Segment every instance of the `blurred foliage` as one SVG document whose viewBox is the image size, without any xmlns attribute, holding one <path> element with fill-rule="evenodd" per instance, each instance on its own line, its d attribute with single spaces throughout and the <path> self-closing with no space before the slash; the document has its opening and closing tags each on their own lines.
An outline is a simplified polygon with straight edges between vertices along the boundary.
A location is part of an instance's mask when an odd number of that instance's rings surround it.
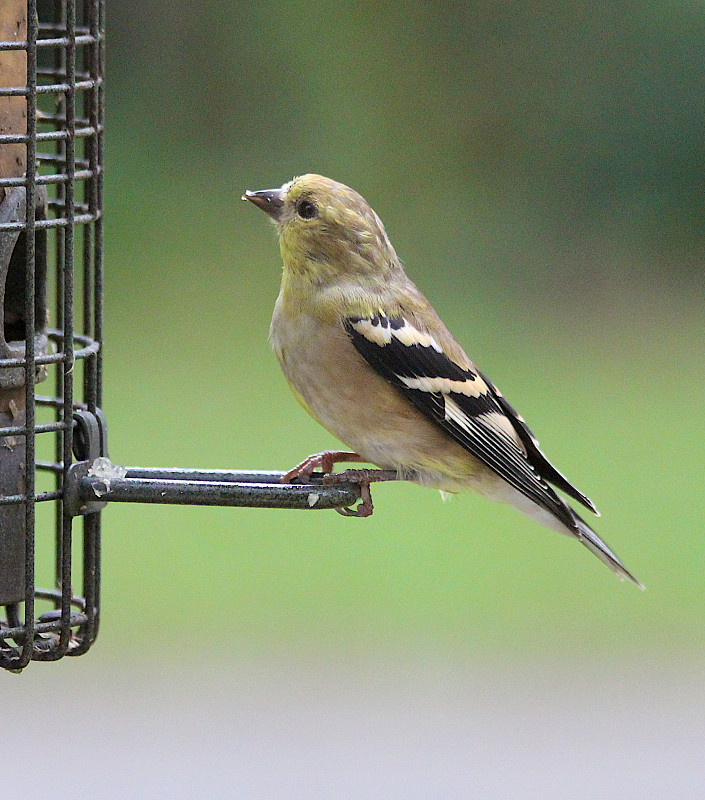
<svg viewBox="0 0 705 800">
<path fill-rule="evenodd" d="M 511 510 L 465 496 L 441 506 L 437 493 L 406 485 L 378 486 L 372 520 L 344 520 L 335 513 L 113 506 L 105 512 L 103 648 L 146 643 L 160 652 L 207 645 L 211 649 L 463 649 L 687 652 L 700 647 L 705 613 L 702 494 L 703 284 L 705 10 L 700 3 L 453 3 L 149 2 L 109 2 L 108 122 L 106 190 L 107 281 L 106 396 L 113 459 L 120 464 L 282 469 L 335 441 L 304 415 L 289 393 L 265 339 L 281 266 L 268 220 L 238 199 L 244 189 L 273 187 L 304 171 L 320 171 L 359 189 L 380 213 L 405 264 L 471 355 L 527 417 L 552 460 L 595 499 L 604 514 L 596 528 L 648 587 L 646 594 L 622 585 L 577 543 L 539 529 Z"/>
<path fill-rule="evenodd" d="M 702 281 L 705 164 L 705 10 L 700 3 L 485 3 L 417 2 L 364 4 L 343 2 L 314 13 L 307 2 L 195 3 L 178 2 L 112 3 L 110 75 L 115 147 L 118 126 L 127 125 L 150 158 L 168 148 L 172 169 L 185 177 L 208 182 L 214 191 L 280 183 L 294 173 L 317 170 L 349 183 L 384 206 L 393 231 L 414 230 L 421 219 L 429 229 L 442 223 L 454 257 L 461 264 L 476 247 L 492 267 L 531 286 L 535 272 L 548 273 L 547 282 L 601 273 L 605 262 L 616 260 L 633 281 L 656 270 Z M 535 243 L 536 259 L 527 263 L 526 238 Z"/>
</svg>

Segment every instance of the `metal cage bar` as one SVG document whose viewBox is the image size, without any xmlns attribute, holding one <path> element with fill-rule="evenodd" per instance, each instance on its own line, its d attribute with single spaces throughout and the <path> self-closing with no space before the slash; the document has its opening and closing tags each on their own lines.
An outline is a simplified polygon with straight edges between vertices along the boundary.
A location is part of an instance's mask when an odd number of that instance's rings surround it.
<svg viewBox="0 0 705 800">
<path fill-rule="evenodd" d="M 104 32 L 104 3 L 100 0 L 3 0 L 0 16 L 0 134 L 0 292 L 3 326 L 0 332 L 0 553 L 0 646 L 0 667 L 21 670 L 31 660 L 52 660 L 86 651 L 97 634 L 100 538 L 99 513 L 89 514 L 83 519 L 82 548 L 73 554 L 73 517 L 64 501 L 65 479 L 73 463 L 74 414 L 83 409 L 95 413 L 100 404 L 102 313 L 102 171 Z M 54 575 L 35 573 L 36 553 L 49 547 L 41 505 L 54 504 Z M 55 394 L 48 396 L 37 394 L 36 384 L 51 378 Z M 24 557 L 21 562 L 2 557 L 20 543 Z M 37 581 L 54 581 L 50 589 L 36 589 Z M 22 451 L 22 465 L 8 453 Z M 74 596 L 73 587 L 80 588 L 82 596 Z"/>
</svg>

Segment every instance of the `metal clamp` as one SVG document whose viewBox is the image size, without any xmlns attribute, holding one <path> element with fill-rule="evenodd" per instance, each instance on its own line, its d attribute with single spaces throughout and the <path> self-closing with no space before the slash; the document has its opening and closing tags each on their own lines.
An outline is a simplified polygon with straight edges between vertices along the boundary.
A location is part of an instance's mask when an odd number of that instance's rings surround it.
<svg viewBox="0 0 705 800">
<path fill-rule="evenodd" d="M 64 507 L 71 516 L 91 514 L 104 509 L 107 502 L 94 499 L 84 499 L 80 492 L 80 486 L 83 479 L 88 478 L 90 469 L 98 457 L 108 457 L 107 434 L 107 422 L 101 409 L 96 409 L 95 413 L 84 410 L 75 411 L 73 415 L 74 428 L 73 437 L 74 455 L 80 460 L 68 469 L 64 483 L 63 494 Z"/>
</svg>

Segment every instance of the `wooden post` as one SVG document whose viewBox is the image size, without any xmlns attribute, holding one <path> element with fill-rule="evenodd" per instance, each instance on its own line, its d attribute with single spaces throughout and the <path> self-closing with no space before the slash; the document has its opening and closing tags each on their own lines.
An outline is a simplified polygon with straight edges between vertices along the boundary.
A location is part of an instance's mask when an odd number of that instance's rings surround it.
<svg viewBox="0 0 705 800">
<path fill-rule="evenodd" d="M 26 41 L 27 31 L 27 15 L 26 0 L 0 0 L 0 41 Z M 0 134 L 25 134 L 27 127 L 26 99 L 22 96 L 0 97 Z M 0 51 L 0 87 L 22 87 L 26 85 L 26 69 L 27 59 L 25 50 Z M 26 147 L 22 144 L 0 144 L 0 177 L 19 177 L 24 175 L 26 167 Z M 0 186 L 0 201 L 6 192 Z"/>
</svg>

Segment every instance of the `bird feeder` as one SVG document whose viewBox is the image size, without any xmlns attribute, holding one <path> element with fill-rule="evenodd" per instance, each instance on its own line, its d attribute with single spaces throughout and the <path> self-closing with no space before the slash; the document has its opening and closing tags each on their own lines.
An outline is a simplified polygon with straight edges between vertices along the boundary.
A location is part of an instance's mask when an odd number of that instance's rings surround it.
<svg viewBox="0 0 705 800">
<path fill-rule="evenodd" d="M 281 472 L 116 468 L 108 457 L 106 417 L 102 411 L 103 251 L 102 181 L 103 157 L 104 0 L 2 0 L 0 7 L 0 667 L 19 672 L 32 660 L 52 661 L 85 653 L 96 638 L 99 623 L 101 514 L 110 501 L 313 509 L 350 507 L 361 497 L 359 484 L 324 485 L 313 476 L 307 485 L 281 484 Z M 51 564 L 37 562 L 51 542 Z"/>
</svg>

